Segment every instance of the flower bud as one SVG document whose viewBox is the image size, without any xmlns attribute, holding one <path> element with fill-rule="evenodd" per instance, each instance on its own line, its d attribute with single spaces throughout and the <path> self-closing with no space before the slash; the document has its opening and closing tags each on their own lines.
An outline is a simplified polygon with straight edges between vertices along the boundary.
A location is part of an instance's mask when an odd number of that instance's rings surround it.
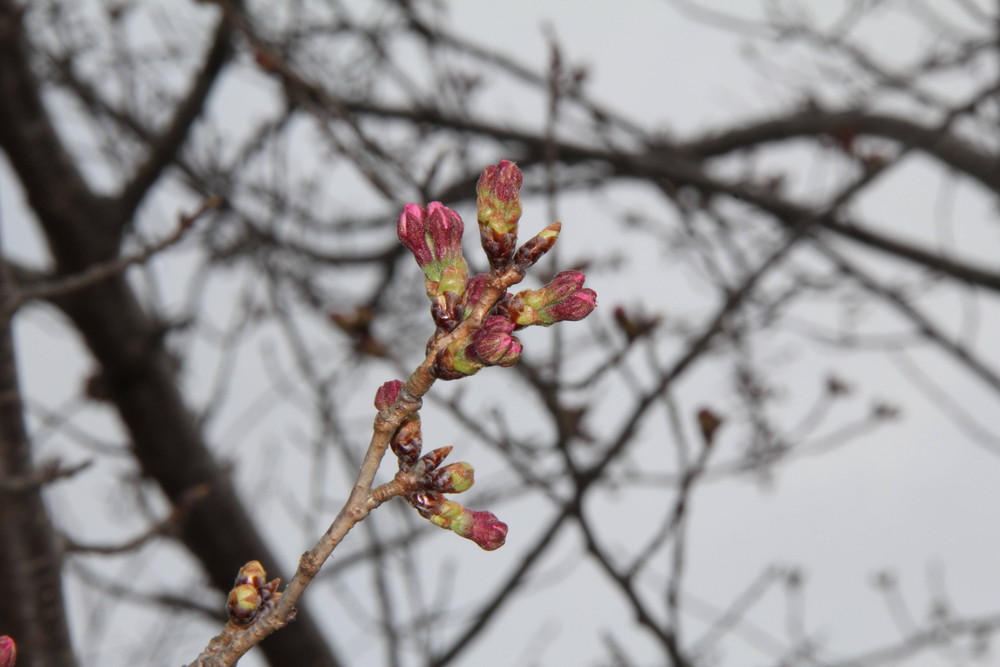
<svg viewBox="0 0 1000 667">
<path fill-rule="evenodd" d="M 230 591 L 227 602 L 227 612 L 230 620 L 237 625 L 247 625 L 253 621 L 262 603 L 261 597 L 257 587 L 250 584 L 241 584 L 236 586 Z"/>
<path fill-rule="evenodd" d="M 472 465 L 466 462 L 457 462 L 448 465 L 427 475 L 426 488 L 442 493 L 461 493 L 469 489 L 474 484 L 474 469 Z"/>
<path fill-rule="evenodd" d="M 489 274 L 481 273 L 473 276 L 468 280 L 463 301 L 464 306 L 463 319 L 471 314 L 472 310 L 482 296 Z"/>
<path fill-rule="evenodd" d="M 422 437 L 420 420 L 418 414 L 414 413 L 406 417 L 390 442 L 390 447 L 398 459 L 400 470 L 408 469 L 416 463 L 422 449 Z"/>
<path fill-rule="evenodd" d="M 435 377 L 442 380 L 453 380 L 472 375 L 479 371 L 485 364 L 478 359 L 467 356 L 466 351 L 469 343 L 464 338 L 454 341 L 438 353 L 432 366 L 432 371 Z"/>
<path fill-rule="evenodd" d="M 420 462 L 425 473 L 434 471 L 451 452 L 453 448 L 452 446 L 444 446 L 433 450 L 421 457 Z"/>
<path fill-rule="evenodd" d="M 418 512 L 436 526 L 450 529 L 457 534 L 473 541 L 485 550 L 495 550 L 504 544 L 508 527 L 490 512 L 469 510 L 459 503 L 444 498 L 439 492 L 428 490 L 428 491 L 411 495 L 408 499 Z"/>
<path fill-rule="evenodd" d="M 435 298 L 444 291 L 450 291 L 460 296 L 464 294 L 467 277 L 467 265 L 462 253 L 462 235 L 465 227 L 459 215 L 439 202 L 431 202 L 425 210 L 415 204 L 407 204 L 397 223 L 397 233 L 400 240 L 411 252 L 424 273 L 428 297 Z"/>
<path fill-rule="evenodd" d="M 518 294 L 527 306 L 540 310 L 551 304 L 559 301 L 582 288 L 585 281 L 585 276 L 581 271 L 570 270 L 561 272 L 555 275 L 552 280 L 540 289 L 536 290 L 526 290 Z"/>
<path fill-rule="evenodd" d="M 563 321 L 576 321 L 584 319 L 596 308 L 597 293 L 587 287 L 570 295 L 561 301 L 551 305 L 540 311 L 543 326 L 547 326 L 553 323 Z"/>
<path fill-rule="evenodd" d="M 435 504 L 428 514 L 427 518 L 435 525 L 444 528 L 450 528 L 455 520 L 460 519 L 467 510 L 460 503 L 445 499 L 442 496 Z"/>
<path fill-rule="evenodd" d="M 416 204 L 407 204 L 397 222 L 397 236 L 403 244 L 414 256 L 418 264 L 422 268 L 433 261 L 433 257 L 425 235 L 425 228 L 426 212 Z"/>
<path fill-rule="evenodd" d="M 497 316 L 491 316 L 486 319 L 481 327 L 472 333 L 470 343 L 466 350 L 466 356 L 478 360 L 484 365 L 509 367 L 517 363 L 522 351 L 522 346 L 520 342 L 515 336 L 511 335 L 515 327 L 514 323 L 503 317 Z"/>
<path fill-rule="evenodd" d="M 377 409 L 382 410 L 391 407 L 395 402 L 404 383 L 398 380 L 392 380 L 381 385 L 377 391 L 374 402 Z"/>
<path fill-rule="evenodd" d="M 583 273 L 578 271 L 565 271 L 556 275 L 552 281 L 538 290 L 526 290 L 517 294 L 507 306 L 507 310 L 514 323 L 520 327 L 532 325 L 548 326 L 556 322 L 580 320 L 590 314 L 596 306 L 596 294 L 592 289 L 582 288 L 585 277 Z"/>
<path fill-rule="evenodd" d="M 515 249 L 517 237 L 517 227 L 522 211 L 519 192 L 523 179 L 522 173 L 515 163 L 502 159 L 499 164 L 484 169 L 477 184 L 477 217 L 482 245 L 492 268 L 505 268 L 509 265 Z"/>
<path fill-rule="evenodd" d="M 482 172 L 477 184 L 477 216 L 480 226 L 486 226 L 499 235 L 515 232 L 522 210 L 519 193 L 523 180 L 522 172 L 513 161 L 501 160 L 498 165 L 486 167 Z"/>
<path fill-rule="evenodd" d="M 17 654 L 16 644 L 12 638 L 6 634 L 0 637 L 0 667 L 14 667 L 16 662 Z"/>
<path fill-rule="evenodd" d="M 238 572 L 234 585 L 237 586 L 248 584 L 253 586 L 258 589 L 266 584 L 266 572 L 261 563 L 257 559 L 246 563 Z"/>
<path fill-rule="evenodd" d="M 561 222 L 554 222 L 522 245 L 517 251 L 513 258 L 513 263 L 517 269 L 523 272 L 536 263 L 554 246 L 561 230 Z"/>
<path fill-rule="evenodd" d="M 451 530 L 460 536 L 469 539 L 485 550 L 490 551 L 495 550 L 504 545 L 508 530 L 508 526 L 497 518 L 493 513 L 486 511 L 476 511 L 465 509 L 460 517 L 453 519 L 450 526 Z"/>
</svg>

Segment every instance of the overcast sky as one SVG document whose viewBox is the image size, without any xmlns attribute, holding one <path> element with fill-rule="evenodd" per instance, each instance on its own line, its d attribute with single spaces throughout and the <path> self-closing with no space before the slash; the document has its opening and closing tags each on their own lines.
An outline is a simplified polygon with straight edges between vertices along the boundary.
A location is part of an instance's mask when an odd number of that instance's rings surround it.
<svg viewBox="0 0 1000 667">
<path fill-rule="evenodd" d="M 871 584 L 877 571 L 890 570 L 900 578 L 907 601 L 923 615 L 936 588 L 945 585 L 956 610 L 972 614 L 996 609 L 1000 594 L 1000 539 L 995 528 L 1000 457 L 941 416 L 940 403 L 917 388 L 907 370 L 913 357 L 879 351 L 866 354 L 817 356 L 798 366 L 812 380 L 825 369 L 850 380 L 867 402 L 884 401 L 901 407 L 903 419 L 834 451 L 780 467 L 769 483 L 753 480 L 708 484 L 695 494 L 687 586 L 693 609 L 725 608 L 766 568 L 775 564 L 804 570 L 805 626 L 833 644 L 859 651 L 895 638 L 897 630 Z M 708 131 L 737 117 L 761 118 L 796 95 L 778 74 L 795 75 L 796 63 L 754 59 L 747 40 L 692 20 L 669 3 L 650 0 L 606 2 L 515 0 L 501 3 L 455 2 L 450 9 L 454 27 L 468 35 L 482 35 L 486 46 L 502 46 L 515 58 L 542 71 L 547 58 L 547 29 L 554 31 L 569 61 L 589 66 L 590 94 L 647 127 L 684 136 Z M 571 538 L 538 571 L 532 605 L 501 623 L 506 630 L 477 645 L 465 664 L 512 665 L 599 665 L 605 654 L 600 634 L 606 630 L 626 632 L 634 620 L 618 595 L 603 585 L 595 567 L 580 557 L 580 541 Z M 912 226 L 914 235 L 934 235 L 945 194 L 951 220 L 995 220 L 996 206 L 962 185 L 942 186 L 941 178 L 915 161 L 879 199 L 865 202 L 864 213 L 878 220 Z M 55 317 L 35 309 L 18 324 L 24 382 L 29 392 L 55 406 L 75 393 L 89 368 Z M 919 366 L 947 386 L 949 397 L 977 416 L 984 428 L 997 433 L 1000 412 L 974 381 L 952 374 L 940 359 L 922 355 Z M 0 178 L 0 210 L 6 251 L 21 257 L 39 257 L 32 233 L 22 222 L 20 196 L 4 163 Z M 592 206 L 569 197 L 561 203 L 566 257 L 578 256 L 602 239 Z M 903 58 L 922 44 L 912 23 L 899 13 L 887 12 L 867 30 L 879 52 Z M 664 271 L 653 250 L 645 249 L 634 266 L 647 277 L 638 300 L 657 312 L 692 304 L 663 302 L 670 292 L 656 287 Z M 458 550 L 454 555 L 482 581 L 506 571 L 516 555 Z M 972 233 L 958 226 L 953 247 L 985 260 L 997 257 L 996 236 L 980 223 Z M 750 665 L 764 662 L 752 639 L 727 644 L 724 665 Z M 783 605 L 775 595 L 750 616 L 761 627 L 784 628 Z M 516 506 L 506 516 L 513 540 L 531 519 L 530 508 Z M 172 660 L 190 659 L 208 637 L 184 635 Z M 637 298 L 610 278 L 600 293 L 603 304 Z M 631 654 L 655 665 L 660 655 L 636 632 Z M 631 525 L 642 525 L 632 506 L 610 508 L 621 519 L 624 542 Z M 689 385 L 693 404 L 710 399 L 714 388 L 709 380 Z M 756 2 L 704 2 L 719 10 L 745 11 Z M 622 188 L 613 199 L 619 206 L 649 195 Z M 790 393 L 815 391 L 815 385 L 800 386 L 794 376 L 780 379 Z M 526 220 L 543 227 L 545 210 L 526 211 Z M 821 18 L 831 3 L 802 2 Z M 361 641 L 347 645 L 365 665 L 366 648 Z M 683 619 L 696 637 L 702 620 L 692 617 Z M 788 155 L 809 170 L 809 156 Z M 618 610 L 617 615 L 591 613 L 605 607 Z M 106 643 L 103 655 L 114 655 L 115 647 Z M 953 308 L 954 300 L 942 299 L 942 308 Z"/>
</svg>

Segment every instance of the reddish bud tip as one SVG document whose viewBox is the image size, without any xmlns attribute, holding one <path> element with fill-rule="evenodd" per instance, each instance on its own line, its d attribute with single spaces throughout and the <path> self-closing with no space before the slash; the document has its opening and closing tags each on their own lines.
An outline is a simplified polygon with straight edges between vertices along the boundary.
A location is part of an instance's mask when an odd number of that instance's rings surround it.
<svg viewBox="0 0 1000 667">
<path fill-rule="evenodd" d="M 508 367 L 514 365 L 519 359 L 523 348 L 521 343 L 515 336 L 511 335 L 515 327 L 514 323 L 503 317 L 497 316 L 491 316 L 486 319 L 481 327 L 473 332 L 466 354 L 486 365 Z"/>
<path fill-rule="evenodd" d="M 500 203 L 509 203 L 519 200 L 519 191 L 523 182 L 523 174 L 514 162 L 503 159 L 495 166 L 486 167 L 481 174 L 477 187 L 477 193 L 481 197 L 486 197 L 494 199 Z"/>
<path fill-rule="evenodd" d="M 547 320 L 546 324 L 562 321 L 576 321 L 584 319 L 596 308 L 597 294 L 587 287 L 572 294 L 558 303 L 548 307 L 542 311 L 543 320 Z"/>
<path fill-rule="evenodd" d="M 556 275 L 552 281 L 538 290 L 526 290 L 517 294 L 508 306 L 508 312 L 517 326 L 541 325 L 548 326 L 560 321 L 574 321 L 582 319 L 591 313 L 596 306 L 597 295 L 592 289 L 582 287 L 585 277 L 583 273 L 578 271 L 565 271 Z"/>
<path fill-rule="evenodd" d="M 419 265 L 423 267 L 432 261 L 431 251 L 424 233 L 426 213 L 419 205 L 410 203 L 406 205 L 397 222 L 397 234 L 399 239 L 403 244 L 414 256 Z"/>
<path fill-rule="evenodd" d="M 522 210 L 519 194 L 523 178 L 521 172 L 513 162 L 503 159 L 498 165 L 487 167 L 482 173 L 477 185 L 477 218 L 479 225 L 482 246 L 493 269 L 503 268 L 509 265 L 516 246 L 518 223 Z"/>
<path fill-rule="evenodd" d="M 17 654 L 16 644 L 9 635 L 0 636 L 0 667 L 14 667 L 16 662 Z"/>
<path fill-rule="evenodd" d="M 415 204 L 407 204 L 397 223 L 397 234 L 400 240 L 410 251 L 425 274 L 429 294 L 438 292 L 438 283 L 446 272 L 449 285 L 441 289 L 455 291 L 460 295 L 463 291 L 468 269 L 462 253 L 462 238 L 464 227 L 460 215 L 439 202 L 431 202 L 425 210 Z"/>
<path fill-rule="evenodd" d="M 457 534 L 474 542 L 483 549 L 489 551 L 495 550 L 504 545 L 508 530 L 508 526 L 497 518 L 493 513 L 486 511 L 479 511 L 465 510 L 462 516 L 452 521 L 451 529 Z"/>
<path fill-rule="evenodd" d="M 382 410 L 391 407 L 395 402 L 404 383 L 398 380 L 392 380 L 381 385 L 377 391 L 374 402 L 377 409 Z"/>
</svg>

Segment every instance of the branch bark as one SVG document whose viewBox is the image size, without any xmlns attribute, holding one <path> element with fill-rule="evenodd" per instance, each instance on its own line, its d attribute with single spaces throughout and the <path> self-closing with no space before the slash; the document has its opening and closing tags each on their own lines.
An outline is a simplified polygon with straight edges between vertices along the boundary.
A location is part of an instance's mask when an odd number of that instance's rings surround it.
<svg viewBox="0 0 1000 667">
<path fill-rule="evenodd" d="M 135 454 L 144 474 L 154 478 L 172 503 L 182 502 L 195 487 L 210 488 L 209 496 L 194 506 L 180 530 L 181 540 L 205 568 L 214 587 L 228 592 L 235 573 L 246 560 L 256 557 L 277 572 L 277 560 L 249 518 L 224 468 L 212 456 L 182 398 L 157 323 L 146 313 L 123 276 L 113 275 L 89 287 L 59 297 L 53 301 L 68 315 L 101 367 L 103 381 L 135 448 Z M 110 261 L 118 255 L 121 227 L 113 222 L 132 213 L 125 204 L 93 194 L 60 138 L 41 99 L 40 84 L 33 74 L 21 8 L 10 0 L 0 0 L 0 99 L 0 146 L 7 153 L 42 227 L 61 276 Z M 304 613 L 293 626 L 262 648 L 271 664 L 332 667 L 340 663 L 318 628 Z"/>
<path fill-rule="evenodd" d="M 69 637 L 61 584 L 61 555 L 42 495 L 43 484 L 39 483 L 12 490 L 0 490 L 0 571 L 4 580 L 4 601 L 0 606 L 0 629 L 15 638 L 21 655 L 19 663 L 24 667 L 71 667 L 76 664 Z M 0 481 L 37 476 L 31 455 L 31 447 L 23 417 L 23 408 L 12 338 L 13 296 L 15 288 L 5 267 L 0 267 Z"/>
</svg>

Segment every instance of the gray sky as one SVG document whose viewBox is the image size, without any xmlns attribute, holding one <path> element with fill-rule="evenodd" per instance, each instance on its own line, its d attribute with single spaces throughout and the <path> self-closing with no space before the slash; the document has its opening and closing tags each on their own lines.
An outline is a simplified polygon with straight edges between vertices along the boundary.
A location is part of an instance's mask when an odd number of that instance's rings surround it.
<svg viewBox="0 0 1000 667">
<path fill-rule="evenodd" d="M 846 652 L 874 648 L 896 637 L 897 628 L 871 584 L 875 573 L 887 569 L 899 578 L 906 601 L 922 616 L 942 585 L 956 611 L 978 614 L 995 608 L 1000 595 L 996 517 L 1000 459 L 941 414 L 948 403 L 925 394 L 914 380 L 911 364 L 939 382 L 950 398 L 993 434 L 1000 428 L 994 401 L 966 376 L 956 375 L 946 361 L 920 351 L 842 354 L 787 339 L 772 341 L 771 353 L 796 356 L 795 373 L 775 367 L 790 410 L 800 410 L 820 388 L 815 379 L 829 371 L 848 380 L 858 391 L 843 417 L 857 416 L 877 400 L 901 406 L 903 418 L 832 451 L 779 466 L 768 483 L 750 479 L 707 484 L 695 495 L 686 590 L 694 609 L 726 608 L 762 572 L 775 564 L 804 571 L 805 629 Z M 647 127 L 686 136 L 732 122 L 734 116 L 757 119 L 796 97 L 788 78 L 809 73 L 808 63 L 760 50 L 763 72 L 748 55 L 746 40 L 693 21 L 667 3 L 644 0 L 609 3 L 515 1 L 500 3 L 452 3 L 453 26 L 468 36 L 482 35 L 486 46 L 504 45 L 511 57 L 542 70 L 547 56 L 545 25 L 551 26 L 570 62 L 590 66 L 590 95 Z M 466 664 L 600 665 L 606 655 L 601 636 L 607 629 L 632 638 L 631 653 L 652 666 L 659 655 L 638 630 L 620 596 L 604 584 L 594 565 L 581 558 L 579 536 L 573 536 L 536 571 L 528 604 L 502 620 L 500 630 L 475 646 Z M 948 181 L 916 159 L 860 209 L 862 214 L 988 262 L 997 256 L 995 206 L 969 186 Z M 18 324 L 23 377 L 29 394 L 55 407 L 75 394 L 89 368 L 55 316 L 35 310 Z M 661 284 L 664 260 L 655 248 L 644 248 L 633 264 L 641 279 L 606 277 L 598 289 L 603 303 L 640 302 L 652 311 L 699 309 L 698 292 Z M 561 253 L 572 260 L 602 240 L 598 214 L 632 206 L 657 208 L 651 194 L 622 187 L 600 204 L 576 196 L 560 200 L 558 214 L 565 223 Z M 461 561 L 470 581 L 484 585 L 517 562 L 516 541 L 536 531 L 537 508 L 518 503 L 496 510 L 511 526 L 511 548 L 487 555 L 437 538 L 429 548 L 437 557 Z M 4 245 L 18 257 L 37 257 L 37 245 L 18 215 L 23 206 L 5 163 L 0 177 Z M 901 58 L 923 43 L 909 20 L 889 10 L 867 30 L 880 52 Z M 624 496 L 621 503 L 593 509 L 619 528 L 607 532 L 608 547 L 628 548 L 633 531 L 642 531 L 642 510 Z M 718 656 L 725 665 L 763 664 L 752 631 L 739 631 Z M 776 590 L 748 615 L 754 624 L 780 634 L 785 629 L 784 606 Z M 683 385 L 682 404 L 691 411 L 711 401 L 721 381 L 699 375 Z M 808 154 L 791 150 L 780 158 L 800 167 L 805 188 L 836 178 Z M 209 637 L 186 629 L 170 660 L 191 659 Z M 956 334 L 970 305 L 945 292 L 928 306 L 955 310 Z M 278 411 L 260 439 L 288 438 L 291 413 Z M 126 519 L 121 524 L 86 524 L 94 541 L 130 532 Z M 111 661 L 136 649 L 132 641 L 105 641 L 99 654 Z M 108 414 L 87 413 L 87 426 L 115 437 L 117 430 Z M 62 510 L 86 523 L 87 508 L 67 505 L 80 486 L 56 495 Z M 347 645 L 362 665 L 381 656 L 361 638 Z M 545 204 L 539 200 L 524 214 L 526 228 L 546 225 Z M 974 304 L 982 313 L 981 330 L 989 331 L 996 322 L 996 304 Z M 491 462 L 481 450 L 471 459 L 487 481 Z M 704 630 L 702 618 L 682 618 L 689 637 Z M 665 467 L 673 458 L 652 449 L 650 467 Z M 705 3 L 722 10 L 745 10 L 752 2 Z M 165 203 L 152 213 L 168 225 L 174 209 Z M 537 116 L 531 102 L 511 110 L 530 120 Z M 337 624 L 351 624 L 350 613 L 341 608 L 331 611 Z M 79 612 L 88 613 L 85 594 L 70 591 Z M 229 103 L 251 115 L 254 108 L 236 94 Z M 290 566 L 301 547 L 295 542 L 286 549 Z M 260 371 L 248 369 L 244 386 L 252 386 Z M 92 484 L 104 501 L 111 492 L 98 481 Z M 820 16 L 828 3 L 804 2 Z M 650 592 L 660 590 L 663 582 L 650 578 Z M 175 553 L 159 556 L 174 566 Z M 888 317 L 880 331 L 894 331 Z M 646 502 L 670 502 L 653 494 Z"/>
</svg>

